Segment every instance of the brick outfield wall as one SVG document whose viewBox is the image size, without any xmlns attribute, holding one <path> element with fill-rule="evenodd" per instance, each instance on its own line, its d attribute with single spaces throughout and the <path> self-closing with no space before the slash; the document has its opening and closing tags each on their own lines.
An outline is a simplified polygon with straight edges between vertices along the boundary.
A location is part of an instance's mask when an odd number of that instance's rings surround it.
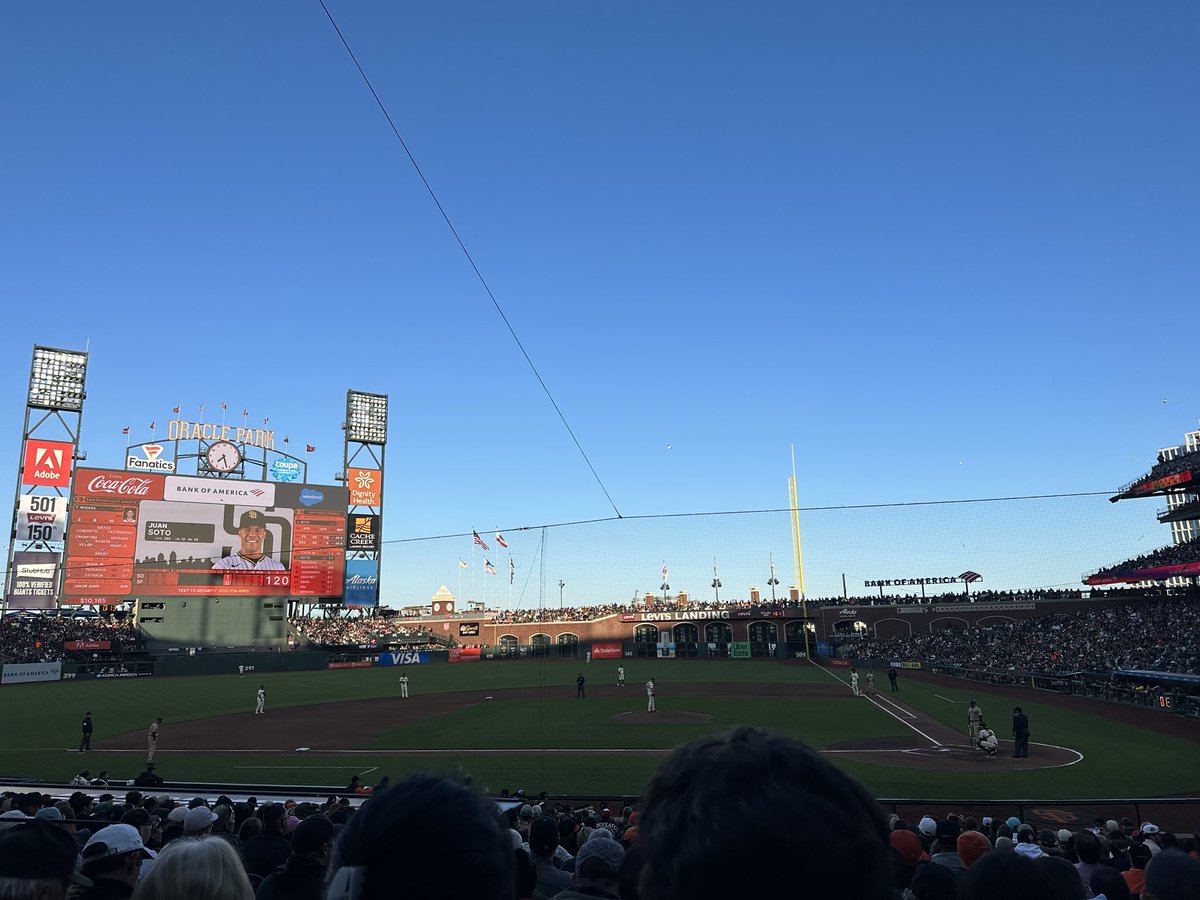
<svg viewBox="0 0 1200 900">
<path fill-rule="evenodd" d="M 686 622 L 697 625 L 700 641 L 704 641 L 704 625 L 718 620 L 731 626 L 733 641 L 748 641 L 751 623 L 770 622 L 777 626 L 777 641 L 786 641 L 786 624 L 805 622 L 799 607 L 787 607 L 770 615 L 765 609 L 750 610 L 695 611 L 674 616 L 668 613 L 632 612 L 634 621 L 622 621 L 622 613 L 590 621 L 549 621 L 530 623 L 493 623 L 484 618 L 466 619 L 460 614 L 454 617 L 425 617 L 412 621 L 467 644 L 499 645 L 501 636 L 514 635 L 520 645 L 528 645 L 535 634 L 548 634 L 553 644 L 561 634 L 575 634 L 581 643 L 600 641 L 631 641 L 639 624 L 654 624 L 667 641 L 674 625 Z M 969 627 L 1050 615 L 1154 601 L 1160 598 L 1130 599 L 1105 598 L 1094 600 L 1059 600 L 1035 602 L 1008 602 L 915 604 L 883 606 L 858 605 L 836 606 L 809 606 L 807 619 L 815 626 L 817 639 L 824 640 L 837 636 L 839 623 L 865 622 L 869 631 L 883 638 L 939 631 L 947 627 Z M 467 621 L 479 623 L 478 636 L 459 636 L 459 625 Z"/>
</svg>

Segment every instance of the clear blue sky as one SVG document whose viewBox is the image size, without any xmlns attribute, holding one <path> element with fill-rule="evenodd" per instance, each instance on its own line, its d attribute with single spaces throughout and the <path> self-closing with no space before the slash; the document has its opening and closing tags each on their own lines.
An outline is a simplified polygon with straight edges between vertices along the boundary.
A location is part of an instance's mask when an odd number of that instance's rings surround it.
<svg viewBox="0 0 1200 900">
<path fill-rule="evenodd" d="M 1200 418 L 1189 340 L 1200 298 L 1196 3 L 861 4 L 329 3 L 332 10 L 623 515 L 785 507 L 790 444 L 795 443 L 802 506 L 1106 490 L 1136 477 Z M 8 313 L 0 338 L 0 402 L 9 423 L 0 472 L 14 472 L 31 345 L 92 349 L 83 443 L 92 462 L 120 466 L 126 424 L 140 440 L 177 405 L 240 410 L 316 447 L 311 480 L 326 481 L 338 467 L 345 388 L 384 392 L 392 399 L 384 532 L 387 540 L 594 518 L 613 514 L 383 120 L 316 1 L 297 3 L 41 3 L 10 6 L 0 38 L 0 288 Z M 1000 512 L 805 517 L 809 593 L 839 591 L 841 571 L 866 579 L 976 568 L 992 587 L 1057 583 L 1169 540 L 1150 502 L 1112 506 L 1102 501 L 1010 507 Z M 794 580 L 786 516 L 556 530 L 548 540 L 545 598 L 607 601 L 657 587 L 664 558 L 674 585 L 707 597 L 713 556 L 732 595 L 766 582 L 766 555 L 774 552 L 784 586 Z M 456 578 L 469 541 L 400 544 L 385 554 L 384 600 L 417 603 Z M 514 603 L 538 602 L 536 532 L 512 542 L 521 566 Z"/>
</svg>

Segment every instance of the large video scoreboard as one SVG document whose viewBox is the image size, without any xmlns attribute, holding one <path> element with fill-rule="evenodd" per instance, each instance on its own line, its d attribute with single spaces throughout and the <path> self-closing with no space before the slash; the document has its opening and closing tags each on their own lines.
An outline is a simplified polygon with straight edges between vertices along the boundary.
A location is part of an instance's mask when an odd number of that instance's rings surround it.
<svg viewBox="0 0 1200 900">
<path fill-rule="evenodd" d="M 62 602 L 73 604 L 112 603 L 131 597 L 232 596 L 343 596 L 345 571 L 346 517 L 349 493 L 346 487 L 154 474 L 119 470 L 77 469 L 73 483 Z M 245 545 L 239 525 L 258 525 L 257 545 Z"/>
</svg>

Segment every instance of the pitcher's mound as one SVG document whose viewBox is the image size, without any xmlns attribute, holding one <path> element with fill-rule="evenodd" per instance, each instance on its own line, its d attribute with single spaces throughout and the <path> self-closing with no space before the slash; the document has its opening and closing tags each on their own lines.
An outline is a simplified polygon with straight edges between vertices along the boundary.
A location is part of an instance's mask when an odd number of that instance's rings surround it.
<svg viewBox="0 0 1200 900">
<path fill-rule="evenodd" d="M 707 722 L 713 717 L 709 714 L 696 712 L 676 710 L 665 710 L 656 712 L 636 711 L 630 711 L 617 714 L 611 717 L 613 721 L 623 724 L 643 724 L 666 723 L 673 724 Z"/>
</svg>

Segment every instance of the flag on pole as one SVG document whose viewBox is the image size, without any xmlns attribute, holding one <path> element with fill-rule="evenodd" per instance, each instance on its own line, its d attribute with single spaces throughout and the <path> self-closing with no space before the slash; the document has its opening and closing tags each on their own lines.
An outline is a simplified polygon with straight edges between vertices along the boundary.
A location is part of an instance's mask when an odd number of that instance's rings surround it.
<svg viewBox="0 0 1200 900">
<path fill-rule="evenodd" d="M 199 415 L 202 419 L 204 412 L 204 406 L 202 402 L 199 407 Z"/>
<path fill-rule="evenodd" d="M 664 583 L 668 582 L 668 569 L 665 560 L 662 567 L 662 578 Z"/>
<path fill-rule="evenodd" d="M 268 423 L 269 421 L 269 417 L 264 417 L 263 421 L 264 425 L 264 428 Z"/>
<path fill-rule="evenodd" d="M 155 430 L 156 424 L 153 420 L 150 424 L 150 430 L 153 432 Z"/>
<path fill-rule="evenodd" d="M 243 411 L 243 416 L 244 418 L 248 417 L 248 409 L 244 408 Z"/>
<path fill-rule="evenodd" d="M 181 410 L 181 405 L 177 405 L 173 407 L 173 413 L 175 414 L 179 414 Z"/>
<path fill-rule="evenodd" d="M 459 568 L 464 569 L 469 568 L 469 565 L 460 557 L 458 561 Z"/>
<path fill-rule="evenodd" d="M 283 440 L 283 442 L 285 445 L 289 443 L 289 439 L 286 435 Z"/>
<path fill-rule="evenodd" d="M 485 573 L 491 575 L 498 574 L 495 568 L 485 557 L 484 563 Z"/>
<path fill-rule="evenodd" d="M 310 453 L 316 451 L 316 447 L 310 444 L 306 444 L 306 452 Z"/>
<path fill-rule="evenodd" d="M 503 537 L 498 531 L 495 535 L 495 539 L 498 544 L 499 545 L 504 548 L 508 548 L 508 544 Z"/>
<path fill-rule="evenodd" d="M 122 434 L 127 436 L 130 432 L 130 426 L 125 426 L 122 430 Z"/>
<path fill-rule="evenodd" d="M 485 550 L 489 550 L 490 549 L 477 532 L 473 530 L 473 543 L 480 546 Z"/>
<path fill-rule="evenodd" d="M 515 569 L 513 561 L 510 555 L 509 560 L 510 586 L 513 584 Z"/>
<path fill-rule="evenodd" d="M 226 411 L 227 410 L 227 406 L 226 402 L 222 401 L 221 406 L 222 411 Z"/>
</svg>

